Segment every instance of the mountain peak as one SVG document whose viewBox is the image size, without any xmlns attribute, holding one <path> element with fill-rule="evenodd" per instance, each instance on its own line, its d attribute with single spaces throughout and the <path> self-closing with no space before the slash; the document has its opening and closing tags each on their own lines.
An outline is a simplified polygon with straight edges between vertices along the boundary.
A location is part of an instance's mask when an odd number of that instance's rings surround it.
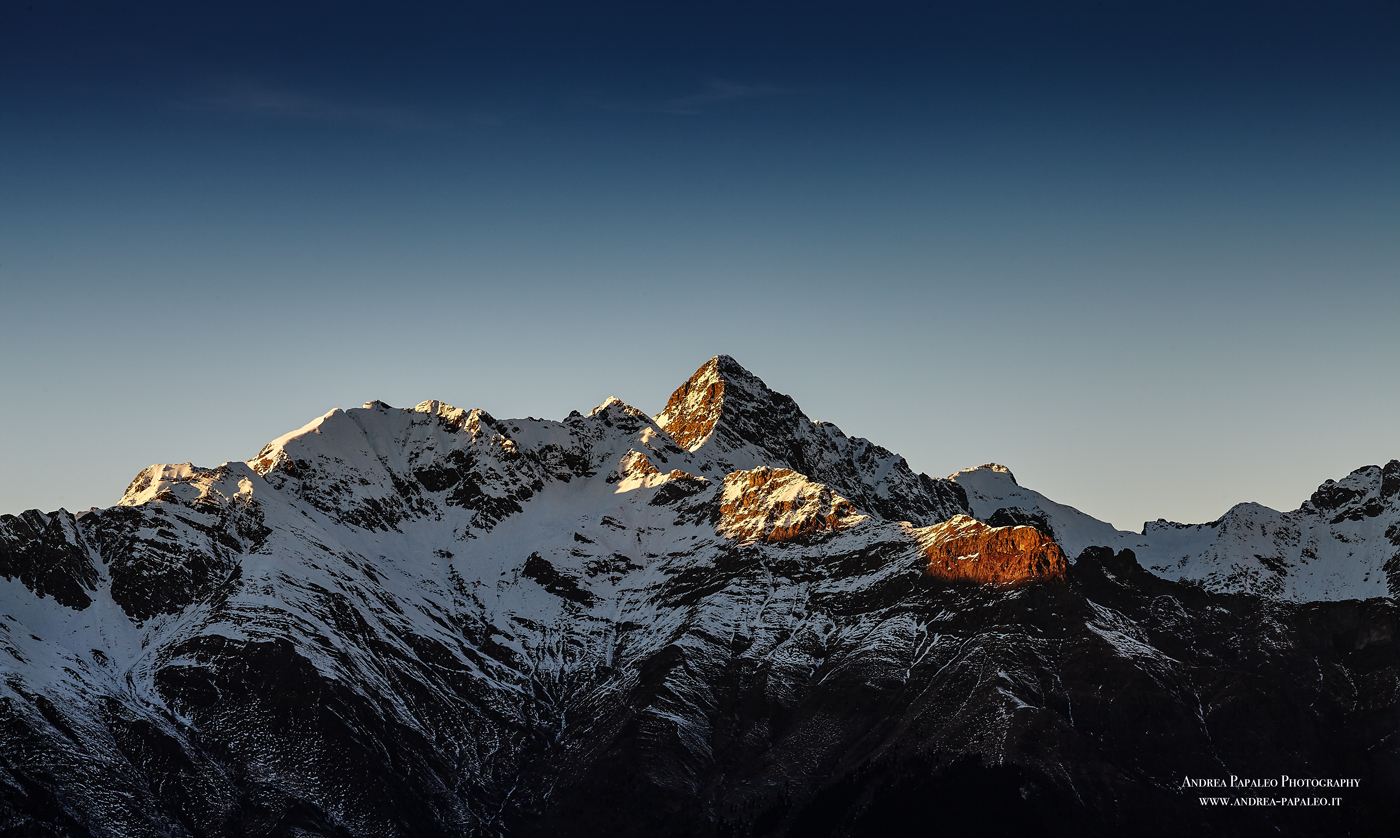
<svg viewBox="0 0 1400 838">
<path fill-rule="evenodd" d="M 609 414 L 614 413 L 639 418 L 647 421 L 651 420 L 644 412 L 615 397 L 610 396 L 590 411 L 586 416 L 593 417 L 602 414 Z"/>
<path fill-rule="evenodd" d="M 682 447 L 693 452 L 711 437 L 725 412 L 733 414 L 734 402 L 746 400 L 745 396 L 767 402 L 775 396 L 788 398 L 774 393 L 763 382 L 728 355 L 720 354 L 703 364 L 691 377 L 672 393 L 664 410 L 656 418 L 656 422 Z M 726 403 L 732 408 L 726 411 Z"/>
<path fill-rule="evenodd" d="M 965 495 L 954 484 L 915 474 L 901 457 L 864 439 L 848 437 L 833 424 L 813 422 L 790 396 L 775 391 L 728 355 L 718 355 L 705 363 L 673 393 L 655 422 L 682 448 L 695 455 L 703 475 L 718 480 L 733 472 L 766 466 L 787 469 L 828 486 L 864 511 L 888 520 L 906 520 L 925 525 L 944 520 L 957 512 L 967 512 Z"/>
<path fill-rule="evenodd" d="M 786 467 L 816 479 L 804 450 L 815 436 L 816 426 L 791 397 L 773 390 L 728 355 L 718 355 L 705 363 L 671 395 L 666 407 L 655 421 L 681 447 L 714 463 L 716 478 L 732 471 L 768 465 Z"/>
<path fill-rule="evenodd" d="M 950 476 L 950 479 L 956 480 L 960 477 L 981 473 L 989 473 L 997 475 L 1004 475 L 1013 485 L 1020 486 L 1013 473 L 1006 466 L 995 463 L 988 463 L 972 468 L 963 469 Z"/>
</svg>

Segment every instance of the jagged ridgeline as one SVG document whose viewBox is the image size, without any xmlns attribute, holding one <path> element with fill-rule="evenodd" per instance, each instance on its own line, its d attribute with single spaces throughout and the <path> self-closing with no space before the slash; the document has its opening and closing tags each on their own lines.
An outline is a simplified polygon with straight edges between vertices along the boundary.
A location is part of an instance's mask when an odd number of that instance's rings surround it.
<svg viewBox="0 0 1400 838">
<path fill-rule="evenodd" d="M 558 421 L 501 419 L 437 402 L 333 411 L 239 463 L 148 467 L 111 509 L 0 516 L 0 836 L 717 836 L 1260 834 L 1400 835 L 1400 667 L 1393 596 L 1400 590 L 1400 462 L 1360 469 L 1286 514 L 1243 504 L 1212 524 L 1155 523 L 1129 534 L 1023 487 L 1000 465 L 931 478 L 888 450 L 809 417 L 729 357 L 704 364 L 654 418 L 616 399 Z M 1357 778 L 1339 807 L 1204 807 L 1184 778 Z"/>
</svg>

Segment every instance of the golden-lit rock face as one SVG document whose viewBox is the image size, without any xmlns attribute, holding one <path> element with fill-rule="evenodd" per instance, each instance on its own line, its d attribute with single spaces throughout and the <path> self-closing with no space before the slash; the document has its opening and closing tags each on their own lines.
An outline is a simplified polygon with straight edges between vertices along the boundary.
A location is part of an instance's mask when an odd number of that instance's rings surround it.
<svg viewBox="0 0 1400 838">
<path fill-rule="evenodd" d="M 993 527 L 964 515 L 958 515 L 943 523 L 911 531 L 927 559 L 926 574 L 941 579 L 1007 586 L 1064 576 L 1068 567 L 1065 557 L 1057 542 L 1029 526 Z"/>
<path fill-rule="evenodd" d="M 867 516 L 858 512 L 849 501 L 833 492 L 828 486 L 815 482 L 792 470 L 761 467 L 756 469 L 734 472 L 726 476 L 721 496 L 719 534 L 746 544 L 761 542 L 771 543 L 810 539 L 848 528 L 866 520 Z"/>
<path fill-rule="evenodd" d="M 731 367 L 735 363 L 723 355 L 706 363 L 671 395 L 665 408 L 657 417 L 657 421 L 683 449 L 693 450 L 711 434 L 723 410 L 725 385 L 721 367 L 727 362 Z"/>
</svg>

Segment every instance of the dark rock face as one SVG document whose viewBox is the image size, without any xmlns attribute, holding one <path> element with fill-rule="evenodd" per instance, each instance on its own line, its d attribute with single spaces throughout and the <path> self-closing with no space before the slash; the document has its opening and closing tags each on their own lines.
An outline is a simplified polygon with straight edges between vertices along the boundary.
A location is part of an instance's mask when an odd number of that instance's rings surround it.
<svg viewBox="0 0 1400 838">
<path fill-rule="evenodd" d="M 1018 507 L 998 508 L 987 520 L 988 524 L 995 527 L 1004 527 L 1027 526 L 1031 527 L 1053 540 L 1055 536 L 1054 530 L 1046 515 L 1040 512 L 1031 512 Z"/>
<path fill-rule="evenodd" d="M 1400 493 L 1400 460 L 1390 460 L 1383 469 L 1383 480 L 1380 494 L 1383 499 L 1389 499 Z"/>
<path fill-rule="evenodd" d="M 1310 498 L 1311 506 L 1325 515 L 1333 525 L 1348 521 L 1358 521 L 1379 516 L 1387 510 L 1390 499 L 1400 492 L 1400 461 L 1392 460 L 1386 467 L 1368 466 L 1353 471 L 1346 481 L 1355 484 L 1349 487 L 1328 479 Z"/>
<path fill-rule="evenodd" d="M 74 517 L 63 509 L 48 516 L 36 510 L 30 510 L 19 516 L 0 515 L 0 575 L 8 579 L 16 579 L 36 595 L 53 597 L 55 601 L 67 607 L 82 610 L 92 603 L 89 593 L 96 588 L 98 575 Z"/>
<path fill-rule="evenodd" d="M 1357 497 L 1360 493 L 1356 490 L 1346 488 L 1338 485 L 1333 481 L 1329 480 L 1314 493 L 1310 499 L 1315 508 L 1322 510 L 1334 510 Z"/>
<path fill-rule="evenodd" d="M 1389 794 L 1400 780 L 1394 747 L 1378 759 L 1371 750 L 1395 717 L 1395 610 L 1383 602 L 1260 608 L 1262 602 L 1216 596 L 1150 577 L 1130 555 L 1103 551 L 1085 554 L 1064 582 L 1025 588 L 1013 596 L 929 585 L 891 607 L 910 616 L 945 608 L 946 619 L 915 618 L 938 643 L 914 647 L 907 672 L 872 659 L 852 660 L 838 646 L 796 694 L 772 689 L 773 664 L 731 657 L 717 669 L 695 645 L 673 644 L 641 666 L 633 702 L 577 732 L 555 759 L 595 753 L 598 760 L 518 823 L 522 835 L 877 835 L 892 829 L 927 832 L 931 803 L 940 802 L 938 828 L 1010 835 L 1225 834 L 1308 834 L 1324 825 L 1345 834 L 1384 834 L 1400 813 Z M 1275 777 L 1282 773 L 1298 776 L 1367 776 L 1343 812 L 1210 811 L 1198 804 L 1199 791 L 1181 790 L 1184 778 Z M 709 748 L 698 752 L 682 731 L 655 724 L 678 700 L 693 697 L 685 672 L 705 670 Z M 1368 683 L 1387 685 L 1352 709 L 1356 689 L 1345 680 L 1362 671 Z M 1317 667 L 1323 678 L 1305 685 L 1299 676 Z M 605 744 L 586 743 L 606 731 Z"/>
<path fill-rule="evenodd" d="M 522 666 L 463 625 L 461 646 L 381 632 L 345 602 L 332 645 L 350 652 L 330 671 L 292 643 L 203 638 L 172 648 L 154 683 L 168 716 L 105 699 L 96 718 L 70 719 L 32 695 L 3 705 L 5 821 L 21 834 L 130 835 L 871 835 L 927 828 L 927 804 L 944 804 L 941 827 L 1010 835 L 1179 834 L 1184 828 L 1214 834 L 1384 834 L 1399 823 L 1400 755 L 1393 741 L 1400 670 L 1395 607 L 1383 601 L 1289 605 L 1213 594 L 1151 577 L 1127 554 L 1088 551 L 1062 580 L 1007 592 L 944 585 L 902 574 L 855 597 L 793 604 L 837 619 L 874 618 L 882 639 L 794 632 L 784 640 L 760 622 L 731 638 L 713 636 L 698 616 L 683 621 L 660 649 L 579 670 L 573 683 L 543 680 L 507 709 L 475 673 L 481 665 Z M 1213 811 L 1200 806 L 1183 778 L 1358 777 L 1363 783 L 1337 812 Z M 683 607 L 696 616 L 771 574 L 782 589 L 799 588 L 820 573 L 801 561 L 780 564 L 740 548 Z M 83 788 L 131 795 L 117 810 L 84 802 Z M 811 662 L 791 669 L 792 650 Z"/>
<path fill-rule="evenodd" d="M 582 604 L 590 604 L 596 600 L 593 595 L 580 587 L 577 581 L 562 573 L 546 560 L 540 557 L 538 553 L 533 553 L 526 561 L 522 572 L 523 576 L 534 580 L 551 593 L 571 601 Z"/>
<path fill-rule="evenodd" d="M 237 558 L 246 545 L 224 527 L 219 515 L 173 504 L 149 507 L 116 507 L 87 515 L 83 527 L 100 548 L 111 578 L 110 592 L 114 601 L 134 620 L 144 621 L 158 614 L 175 614 L 210 595 L 239 568 Z"/>
</svg>

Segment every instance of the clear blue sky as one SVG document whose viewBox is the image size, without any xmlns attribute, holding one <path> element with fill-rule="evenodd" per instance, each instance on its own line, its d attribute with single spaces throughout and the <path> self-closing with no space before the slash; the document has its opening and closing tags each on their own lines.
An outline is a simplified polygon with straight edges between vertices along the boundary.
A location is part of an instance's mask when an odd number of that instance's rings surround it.
<svg viewBox="0 0 1400 838">
<path fill-rule="evenodd" d="M 1128 529 L 1147 519 L 1212 520 L 1237 500 L 1293 509 L 1324 479 L 1400 456 L 1400 16 L 1393 4 L 1301 3 L 655 4 L 19 3 L 1 1 L 0 19 L 0 512 L 110 505 L 146 464 L 238 460 L 325 411 L 377 398 L 403 407 L 431 397 L 504 416 L 560 417 L 615 395 L 651 413 L 706 358 L 727 352 L 817 417 L 904 454 L 915 468 L 937 476 L 992 460 L 1011 466 L 1022 483 Z"/>
</svg>

